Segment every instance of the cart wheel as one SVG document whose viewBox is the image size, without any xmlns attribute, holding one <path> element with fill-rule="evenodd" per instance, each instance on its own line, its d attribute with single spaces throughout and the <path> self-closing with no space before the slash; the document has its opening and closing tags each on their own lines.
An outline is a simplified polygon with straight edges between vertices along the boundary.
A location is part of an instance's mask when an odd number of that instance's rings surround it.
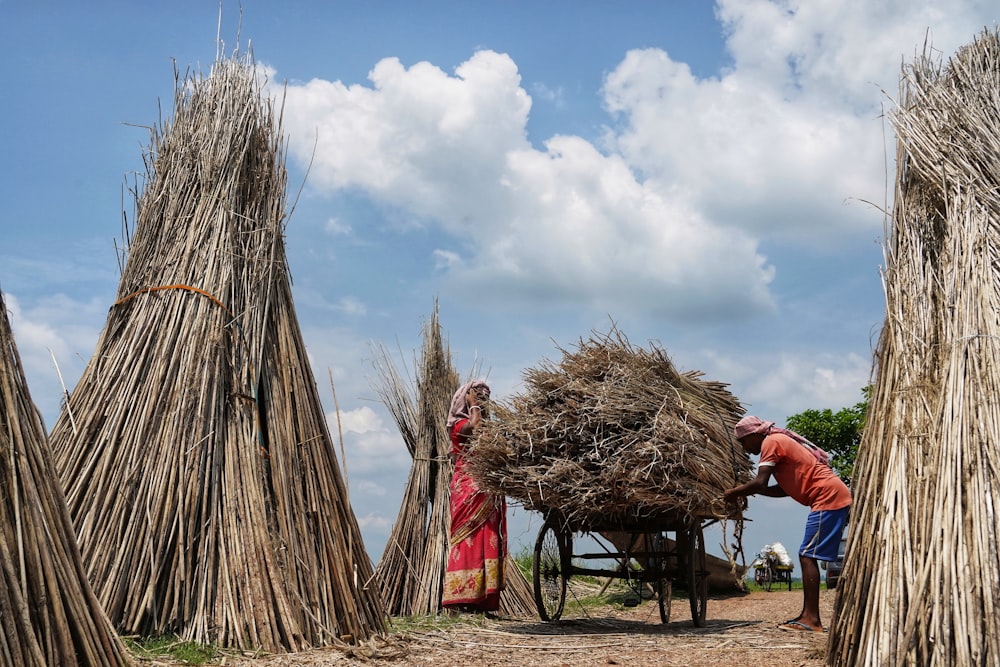
<svg viewBox="0 0 1000 667">
<path fill-rule="evenodd" d="M 656 533 L 653 539 L 654 562 L 656 581 L 656 589 L 661 622 L 665 624 L 670 622 L 672 594 L 672 584 L 671 573 L 669 569 L 669 547 L 666 534 L 662 533 Z"/>
<path fill-rule="evenodd" d="M 664 624 L 669 623 L 671 614 L 672 588 L 672 583 L 671 579 L 664 575 L 659 579 L 658 594 L 658 602 L 661 621 Z"/>
<path fill-rule="evenodd" d="M 563 529 L 561 522 L 556 515 L 550 515 L 542 525 L 536 541 L 532 571 L 534 597 L 540 618 L 544 621 L 555 621 L 559 619 L 563 611 L 567 589 L 568 569 L 571 559 L 571 535 Z"/>
<path fill-rule="evenodd" d="M 695 626 L 700 627 L 704 626 L 706 618 L 708 590 L 708 572 L 703 532 L 700 524 L 696 524 L 688 530 L 687 551 L 687 583 L 693 622 Z"/>
</svg>

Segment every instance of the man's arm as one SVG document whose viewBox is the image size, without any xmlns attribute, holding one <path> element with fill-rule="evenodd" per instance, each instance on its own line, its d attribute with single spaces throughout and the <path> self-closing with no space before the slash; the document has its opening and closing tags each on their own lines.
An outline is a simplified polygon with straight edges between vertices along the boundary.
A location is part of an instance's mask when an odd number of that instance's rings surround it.
<svg viewBox="0 0 1000 667">
<path fill-rule="evenodd" d="M 758 494 L 770 497 L 784 497 L 788 495 L 778 484 L 768 486 L 772 475 L 772 466 L 758 466 L 758 471 L 756 477 L 751 481 L 726 491 L 723 498 L 728 502 L 733 502 L 738 498 Z"/>
<path fill-rule="evenodd" d="M 783 490 L 779 485 L 775 484 L 774 485 L 768 486 L 763 490 L 757 493 L 760 495 L 771 497 L 787 497 L 788 493 Z"/>
</svg>

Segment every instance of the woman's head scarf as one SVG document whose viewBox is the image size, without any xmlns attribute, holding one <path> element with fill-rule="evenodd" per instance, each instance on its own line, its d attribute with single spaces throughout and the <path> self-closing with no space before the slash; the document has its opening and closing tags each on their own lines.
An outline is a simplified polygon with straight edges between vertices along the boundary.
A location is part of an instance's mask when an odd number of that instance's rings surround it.
<svg viewBox="0 0 1000 667">
<path fill-rule="evenodd" d="M 489 395 L 490 389 L 487 383 L 480 379 L 475 379 L 464 384 L 454 393 L 451 403 L 446 425 L 449 433 L 456 422 L 462 419 L 466 419 L 470 418 L 467 397 L 468 392 L 472 389 L 481 387 L 486 389 L 487 394 Z"/>
</svg>

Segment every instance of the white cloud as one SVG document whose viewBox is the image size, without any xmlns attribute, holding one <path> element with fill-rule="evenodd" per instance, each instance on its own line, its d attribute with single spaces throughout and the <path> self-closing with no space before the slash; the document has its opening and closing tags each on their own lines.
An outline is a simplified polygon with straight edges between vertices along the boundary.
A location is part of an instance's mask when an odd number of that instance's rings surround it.
<svg viewBox="0 0 1000 667">
<path fill-rule="evenodd" d="M 888 178 L 882 87 L 894 90 L 903 58 L 920 45 L 927 25 L 943 25 L 935 36 L 949 45 L 972 37 L 957 28 L 987 10 L 973 2 L 956 8 L 959 21 L 928 3 L 813 2 L 725 0 L 717 4 L 734 64 L 716 77 L 700 79 L 661 49 L 632 50 L 606 77 L 603 95 L 611 124 L 600 148 L 575 136 L 552 136 L 539 151 L 525 140 L 530 101 L 512 57 L 491 51 L 476 52 L 451 75 L 424 61 L 407 68 L 394 57 L 378 62 L 369 75 L 371 86 L 317 80 L 289 88 L 286 116 L 292 155 L 305 162 L 319 141 L 312 176 L 315 187 L 365 192 L 375 201 L 403 210 L 403 218 L 445 231 L 428 261 L 447 280 L 493 298 L 582 304 L 596 311 L 651 312 L 697 320 L 725 311 L 728 317 L 775 308 L 773 263 L 758 250 L 762 240 L 778 240 L 824 251 L 835 245 L 848 249 L 881 233 L 882 214 L 868 205 L 844 207 L 850 201 L 884 203 Z M 552 98 L 553 88 L 532 88 L 540 99 Z"/>
<path fill-rule="evenodd" d="M 335 309 L 343 314 L 351 316 L 364 316 L 367 312 L 367 307 L 362 301 L 355 297 L 350 296 L 346 296 L 339 299 L 336 304 Z"/>
<path fill-rule="evenodd" d="M 45 297 L 35 302 L 29 307 L 24 307 L 15 295 L 7 293 L 4 297 L 15 343 L 29 382 L 28 388 L 33 401 L 42 413 L 47 425 L 51 426 L 58 416 L 63 397 L 63 385 L 58 377 L 60 372 L 67 389 L 71 392 L 91 356 L 99 334 L 98 330 L 85 323 L 98 321 L 107 304 L 100 304 L 96 298 L 83 303 L 60 294 Z"/>
<path fill-rule="evenodd" d="M 380 415 L 369 406 L 365 405 L 354 409 L 341 410 L 339 431 L 336 412 L 327 414 L 327 421 L 334 439 L 339 442 L 339 432 L 343 432 L 347 461 L 344 467 L 352 477 L 357 474 L 370 481 L 375 481 L 370 475 L 377 472 L 376 477 L 383 475 L 405 475 L 411 466 L 412 460 L 399 432 L 395 425 L 387 426 Z"/>
<path fill-rule="evenodd" d="M 379 431 L 384 430 L 384 426 L 380 416 L 375 413 L 370 407 L 364 406 L 359 408 L 342 412 L 340 416 L 340 422 L 345 433 L 366 434 Z M 328 415 L 328 420 L 332 423 L 336 421 L 336 414 Z"/>
<path fill-rule="evenodd" d="M 506 151 L 512 146 L 526 145 L 525 125 L 531 101 L 521 87 L 516 66 L 507 55 L 482 50 L 458 67 L 453 77 L 426 61 L 406 69 L 395 57 L 379 61 L 369 75 L 373 88 L 319 80 L 288 88 L 285 122 L 290 131 L 290 151 L 301 159 L 316 153 L 311 175 L 316 186 L 332 188 L 359 188 L 392 205 L 405 208 L 418 216 L 435 218 L 448 227 L 475 219 L 495 195 Z"/>
<path fill-rule="evenodd" d="M 334 217 L 327 220 L 326 224 L 324 226 L 324 230 L 332 236 L 349 236 L 353 235 L 353 230 L 351 225 L 339 218 Z"/>
<path fill-rule="evenodd" d="M 433 251 L 434 263 L 435 269 L 440 270 L 445 270 L 461 266 L 463 264 L 461 256 L 458 252 L 438 249 Z"/>
<path fill-rule="evenodd" d="M 362 495 L 368 496 L 383 497 L 387 495 L 387 490 L 383 485 L 368 479 L 360 479 L 357 484 L 352 484 L 351 489 L 353 493 L 359 493 Z"/>
<path fill-rule="evenodd" d="M 366 533 L 371 529 L 378 533 L 387 533 L 392 526 L 395 517 L 390 518 L 376 513 L 371 513 L 357 517 L 361 527 Z"/>
<path fill-rule="evenodd" d="M 562 109 L 566 107 L 565 92 L 561 86 L 552 88 L 538 81 L 532 85 L 532 90 L 534 94 L 535 98 L 542 100 L 550 104 L 556 108 Z"/>
<path fill-rule="evenodd" d="M 471 261 L 456 271 L 458 278 L 482 288 L 500 285 L 503 290 L 547 300 L 556 298 L 573 302 L 587 300 L 600 310 L 628 308 L 630 302 L 649 312 L 665 314 L 696 313 L 702 305 L 717 309 L 720 304 L 731 303 L 748 310 L 772 307 L 767 287 L 774 273 L 757 253 L 754 241 L 740 232 L 726 232 L 703 217 L 681 197 L 666 197 L 636 179 L 628 164 L 617 155 L 606 156 L 579 137 L 557 136 L 546 142 L 546 153 L 529 149 L 509 153 L 506 185 L 510 193 L 510 205 L 492 225 L 485 225 L 477 236 L 482 242 Z"/>
<path fill-rule="evenodd" d="M 947 3 L 907 0 L 815 0 L 808 2 L 785 0 L 717 0 L 717 14 L 727 35 L 727 47 L 735 61 L 734 69 L 770 88 L 780 87 L 789 97 L 827 100 L 839 107 L 846 104 L 863 112 L 871 107 L 871 86 L 879 86 L 891 93 L 895 91 L 901 64 L 921 51 L 925 38 L 936 48 L 948 55 L 996 18 L 995 4 L 981 0 L 954 0 Z"/>
<path fill-rule="evenodd" d="M 839 354 L 828 352 L 812 353 L 806 349 L 794 351 L 748 353 L 736 358 L 720 352 L 705 353 L 717 375 L 732 384 L 734 393 L 742 397 L 753 397 L 748 409 L 750 413 L 781 423 L 788 417 L 808 409 L 830 409 L 835 412 L 846 407 L 850 407 L 863 400 L 862 389 L 871 382 L 872 359 L 853 353 Z"/>
<path fill-rule="evenodd" d="M 720 226 L 694 207 L 689 193 L 653 187 L 637 178 L 633 165 L 618 154 L 606 154 L 577 136 L 554 136 L 547 141 L 543 151 L 532 149 L 524 138 L 529 101 L 510 57 L 484 50 L 459 67 L 453 78 L 425 62 L 406 69 L 395 59 L 382 60 L 371 73 L 373 88 L 318 81 L 289 89 L 286 118 L 292 134 L 292 152 L 304 160 L 313 128 L 318 128 L 320 148 L 312 167 L 317 183 L 330 188 L 362 188 L 375 198 L 401 208 L 450 233 L 451 242 L 433 252 L 435 267 L 466 288 L 503 294 L 503 298 L 589 302 L 597 308 L 639 308 L 665 314 L 701 316 L 722 304 L 744 310 L 772 308 L 768 285 L 774 273 L 757 251 L 754 239 L 740 231 Z"/>
<path fill-rule="evenodd" d="M 718 226 L 742 229 L 758 237 L 768 235 L 829 240 L 854 227 L 878 224 L 879 218 L 862 209 L 845 212 L 840 204 L 849 197 L 881 201 L 884 181 L 882 125 L 877 119 L 878 89 L 869 88 L 869 106 L 862 116 L 839 100 L 815 100 L 801 94 L 790 98 L 783 80 L 764 80 L 738 67 L 721 79 L 695 80 L 686 65 L 674 62 L 661 50 L 630 51 L 622 63 L 605 79 L 605 100 L 609 110 L 624 118 L 624 127 L 607 136 L 608 143 L 646 176 L 651 187 L 665 193 L 681 193 Z"/>
</svg>

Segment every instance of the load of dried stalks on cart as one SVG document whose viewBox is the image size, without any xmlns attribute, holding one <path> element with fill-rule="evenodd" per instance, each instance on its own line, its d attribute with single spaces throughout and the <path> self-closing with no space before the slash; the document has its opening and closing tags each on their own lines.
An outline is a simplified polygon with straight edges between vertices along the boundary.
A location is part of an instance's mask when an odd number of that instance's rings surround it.
<svg viewBox="0 0 1000 667">
<path fill-rule="evenodd" d="M 375 573 L 388 613 L 394 617 L 438 613 L 441 608 L 442 592 L 449 548 L 450 509 L 449 488 L 453 468 L 449 456 L 451 445 L 446 420 L 452 396 L 460 385 L 459 375 L 453 366 L 448 345 L 442 336 L 437 301 L 424 331 L 423 347 L 415 365 L 415 388 L 396 367 L 389 352 L 383 347 L 379 348 L 375 366 L 380 379 L 373 386 L 392 415 L 412 458 L 412 464 L 398 515 Z M 506 586 L 501 595 L 500 612 L 508 616 L 525 616 L 533 612 L 533 601 L 528 582 L 509 556 L 506 560 Z"/>
<path fill-rule="evenodd" d="M 128 663 L 127 654 L 92 591 L 83 569 L 75 536 L 59 481 L 51 464 L 45 430 L 37 410 L 30 397 L 18 350 L 14 341 L 3 297 L 0 293 L 0 620 L 0 665 L 43 667 L 49 665 L 118 665 Z"/>
<path fill-rule="evenodd" d="M 632 345 L 615 327 L 607 334 L 594 333 L 589 340 L 581 340 L 574 351 L 563 349 L 560 362 L 545 361 L 523 373 L 525 391 L 494 407 L 496 417 L 481 427 L 467 457 L 483 488 L 511 497 L 528 509 L 544 512 L 556 508 L 570 524 L 580 526 L 630 524 L 642 519 L 670 518 L 672 522 L 692 522 L 714 518 L 735 518 L 739 512 L 722 501 L 723 491 L 750 478 L 752 464 L 732 435 L 732 427 L 745 411 L 723 383 L 703 380 L 699 371 L 679 372 L 663 348 L 653 342 L 647 349 Z"/>
<path fill-rule="evenodd" d="M 95 352 L 53 430 L 51 442 L 89 578 L 108 615 L 122 633 L 143 636 L 171 633 L 201 643 L 276 651 L 363 640 L 383 631 L 384 615 L 356 517 L 352 511 L 294 309 L 284 241 L 286 175 L 279 114 L 264 95 L 253 62 L 247 57 L 217 61 L 210 75 L 177 81 L 173 122 L 153 131 L 145 188 L 137 202 L 137 220 L 117 294 Z"/>
<path fill-rule="evenodd" d="M 998 548 L 1000 477 L 1000 257 L 1000 30 L 985 31 L 945 62 L 930 48 L 901 70 L 900 97 L 891 118 L 897 133 L 895 197 L 885 245 L 886 317 L 877 352 L 877 374 L 853 476 L 855 501 L 828 652 L 828 664 L 984 665 L 1000 663 L 1000 552 Z"/>
</svg>

